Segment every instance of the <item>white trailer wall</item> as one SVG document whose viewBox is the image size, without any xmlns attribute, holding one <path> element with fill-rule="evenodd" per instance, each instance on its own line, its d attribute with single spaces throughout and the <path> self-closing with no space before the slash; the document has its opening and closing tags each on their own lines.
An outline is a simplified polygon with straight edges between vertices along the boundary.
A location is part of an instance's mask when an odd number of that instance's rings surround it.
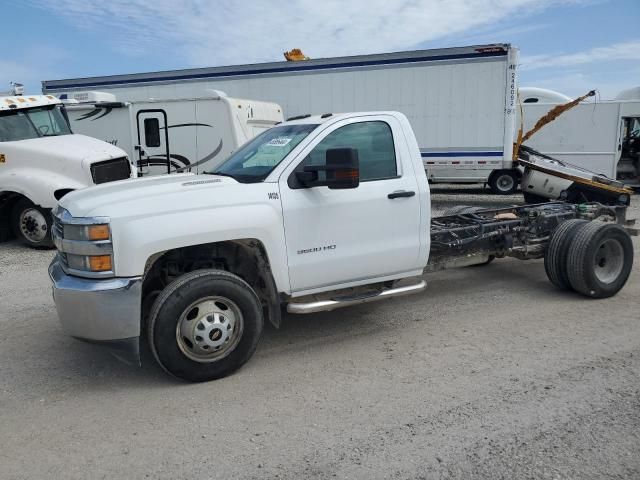
<svg viewBox="0 0 640 480">
<path fill-rule="evenodd" d="M 207 89 L 221 90 L 232 96 L 275 102 L 282 105 L 286 117 L 304 114 L 372 110 L 398 110 L 407 115 L 414 129 L 423 154 L 425 165 L 432 176 L 435 172 L 439 180 L 476 181 L 486 179 L 491 170 L 511 167 L 511 145 L 513 133 L 516 49 L 502 45 L 467 47 L 305 61 L 190 70 L 43 82 L 43 91 L 58 94 L 73 90 L 106 90 L 115 94 L 120 101 L 127 101 L 200 95 Z"/>
</svg>

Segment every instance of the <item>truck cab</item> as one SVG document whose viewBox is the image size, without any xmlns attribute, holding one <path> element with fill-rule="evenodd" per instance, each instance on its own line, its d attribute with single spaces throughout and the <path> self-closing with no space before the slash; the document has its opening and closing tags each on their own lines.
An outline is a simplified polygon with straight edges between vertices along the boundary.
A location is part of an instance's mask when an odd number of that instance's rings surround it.
<svg viewBox="0 0 640 480">
<path fill-rule="evenodd" d="M 60 101 L 51 95 L 0 96 L 0 230 L 8 230 L 26 244 L 33 247 L 52 247 L 50 210 L 69 192 L 93 185 L 129 178 L 136 175 L 125 152 L 118 148 L 105 142 L 72 133 L 64 107 Z"/>
</svg>

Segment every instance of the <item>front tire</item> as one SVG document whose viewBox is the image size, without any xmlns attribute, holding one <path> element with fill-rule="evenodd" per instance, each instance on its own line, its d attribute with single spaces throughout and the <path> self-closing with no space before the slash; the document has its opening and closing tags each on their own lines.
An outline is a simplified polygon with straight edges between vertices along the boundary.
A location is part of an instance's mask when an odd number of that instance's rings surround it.
<svg viewBox="0 0 640 480">
<path fill-rule="evenodd" d="M 148 331 L 148 340 L 153 355 L 164 370 L 181 379 L 196 382 L 212 380 L 224 377 L 234 372 L 248 361 L 255 351 L 263 329 L 263 316 L 260 302 L 255 292 L 244 280 L 229 272 L 218 270 L 196 270 L 180 277 L 166 287 L 156 299 L 149 318 Z"/>
<path fill-rule="evenodd" d="M 489 179 L 489 185 L 493 193 L 500 195 L 508 195 L 513 194 L 517 190 L 520 179 L 518 171 L 514 170 L 497 170 L 492 173 Z"/>
<path fill-rule="evenodd" d="M 33 248 L 51 248 L 54 246 L 52 241 L 51 232 L 53 220 L 50 209 L 45 209 L 32 203 L 29 199 L 22 198 L 13 205 L 11 219 L 12 227 L 15 235 L 22 243 Z"/>
</svg>

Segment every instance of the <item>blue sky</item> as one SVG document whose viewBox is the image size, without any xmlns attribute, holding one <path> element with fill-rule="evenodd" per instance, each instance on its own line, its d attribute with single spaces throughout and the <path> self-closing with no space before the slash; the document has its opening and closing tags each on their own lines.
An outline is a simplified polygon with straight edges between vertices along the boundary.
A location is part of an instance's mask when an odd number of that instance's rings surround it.
<svg viewBox="0 0 640 480">
<path fill-rule="evenodd" d="M 9 81 L 23 82 L 29 92 L 39 92 L 41 80 L 259 62 L 281 60 L 283 51 L 299 46 L 311 58 L 498 42 L 512 43 L 521 49 L 520 85 L 550 88 L 572 96 L 577 96 L 593 88 L 598 89 L 602 98 L 613 98 L 620 90 L 640 85 L 640 0 L 349 0 L 291 0 L 287 2 L 272 0 L 185 0 L 178 2 L 171 0 L 55 0 L 0 0 L 3 19 L 2 35 L 5 52 L 0 61 L 0 90 L 6 90 Z"/>
</svg>

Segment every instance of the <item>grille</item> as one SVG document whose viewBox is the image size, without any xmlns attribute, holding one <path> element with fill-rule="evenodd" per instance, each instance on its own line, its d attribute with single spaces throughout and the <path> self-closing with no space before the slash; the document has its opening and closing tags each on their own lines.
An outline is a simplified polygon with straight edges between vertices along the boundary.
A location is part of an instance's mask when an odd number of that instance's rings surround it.
<svg viewBox="0 0 640 480">
<path fill-rule="evenodd" d="M 126 157 L 116 159 L 95 163 L 91 165 L 91 172 L 93 180 L 95 184 L 100 184 L 118 180 L 128 179 L 131 173 L 129 161 Z"/>
</svg>

